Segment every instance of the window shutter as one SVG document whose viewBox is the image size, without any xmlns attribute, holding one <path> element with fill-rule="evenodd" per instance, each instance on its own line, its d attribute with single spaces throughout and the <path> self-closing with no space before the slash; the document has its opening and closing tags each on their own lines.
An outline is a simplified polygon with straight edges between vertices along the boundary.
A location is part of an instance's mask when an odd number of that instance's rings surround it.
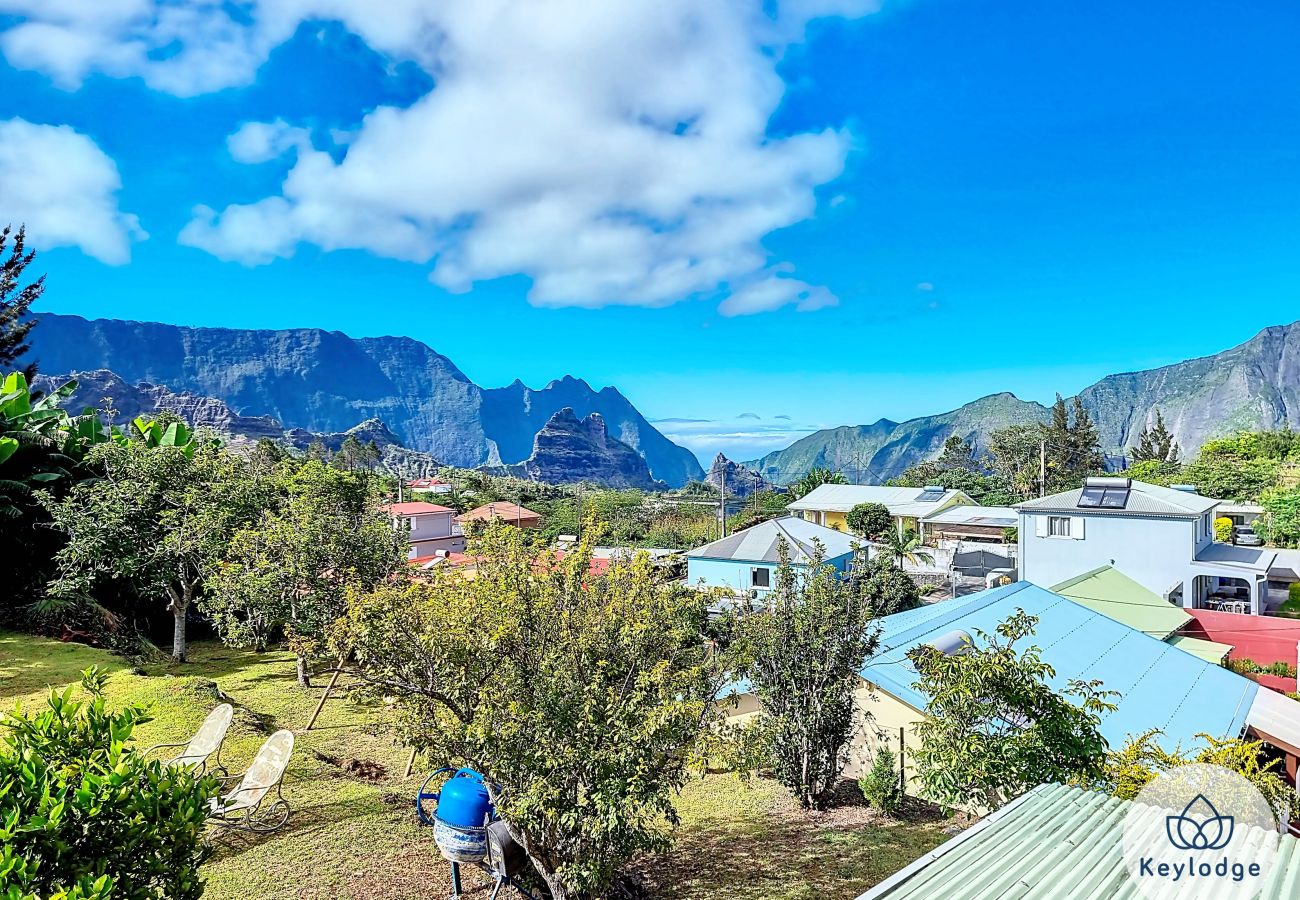
<svg viewBox="0 0 1300 900">
<path fill-rule="evenodd" d="M 1070 524 L 1070 535 L 1072 539 L 1079 540 L 1084 539 L 1085 535 L 1084 531 L 1085 527 L 1085 521 L 1084 517 L 1071 517 Z"/>
<path fill-rule="evenodd" d="M 1046 537 L 1048 533 L 1048 516 L 1034 516 L 1035 528 L 1035 534 L 1039 537 Z"/>
</svg>

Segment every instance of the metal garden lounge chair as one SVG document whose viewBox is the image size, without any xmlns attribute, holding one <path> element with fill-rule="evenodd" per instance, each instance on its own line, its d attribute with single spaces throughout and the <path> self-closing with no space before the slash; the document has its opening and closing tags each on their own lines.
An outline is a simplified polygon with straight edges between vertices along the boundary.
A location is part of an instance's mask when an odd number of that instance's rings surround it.
<svg viewBox="0 0 1300 900">
<path fill-rule="evenodd" d="M 163 766 L 192 768 L 199 774 L 204 774 L 208 769 L 208 759 L 216 754 L 212 770 L 225 773 L 225 769 L 220 760 L 220 750 L 233 716 L 233 706 L 223 703 L 214 708 L 208 715 L 199 729 L 187 743 L 167 743 L 155 745 L 144 752 L 146 756 L 158 750 L 184 748 L 180 754 L 166 761 Z"/>
<path fill-rule="evenodd" d="M 238 781 L 234 789 L 210 801 L 208 821 L 214 825 L 259 833 L 273 832 L 283 826 L 290 815 L 290 806 L 281 793 L 281 784 L 294 746 L 294 734 L 287 730 L 281 730 L 274 733 L 261 747 L 247 771 L 221 780 L 228 782 Z"/>
</svg>

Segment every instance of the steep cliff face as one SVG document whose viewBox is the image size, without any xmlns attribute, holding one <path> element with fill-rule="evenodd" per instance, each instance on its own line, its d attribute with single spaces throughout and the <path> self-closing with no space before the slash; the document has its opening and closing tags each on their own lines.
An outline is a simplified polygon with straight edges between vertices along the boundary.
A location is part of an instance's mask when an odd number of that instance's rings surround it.
<svg viewBox="0 0 1300 900">
<path fill-rule="evenodd" d="M 341 432 L 369 418 L 380 418 L 406 446 L 459 466 L 520 462 L 530 453 L 533 437 L 555 411 L 568 406 L 583 414 L 601 412 L 621 440 L 641 454 L 656 477 L 677 486 L 704 473 L 692 454 L 664 437 L 613 387 L 596 392 L 582 380 L 566 378 L 535 391 L 517 382 L 503 389 L 482 389 L 467 378 L 451 361 L 417 340 L 399 337 L 353 339 L 340 333 L 307 328 L 279 331 L 201 328 L 44 314 L 33 334 L 33 354 L 45 372 L 112 370 L 127 384 L 146 382 L 223 401 L 237 416 L 274 418 L 287 427 L 325 433 Z"/>
<path fill-rule="evenodd" d="M 729 459 L 722 453 L 718 453 L 711 466 L 706 478 L 706 482 L 721 492 L 724 488 L 728 497 L 743 498 L 760 491 L 771 490 L 772 484 L 755 470 L 746 467 Z"/>
<path fill-rule="evenodd" d="M 1194 453 L 1206 440 L 1241 430 L 1300 428 L 1300 323 L 1266 328 L 1249 341 L 1223 352 L 1151 370 L 1107 376 L 1078 394 L 1097 425 L 1103 451 L 1114 456 L 1124 456 L 1158 408 L 1186 454 Z M 1008 425 L 1048 420 L 1046 407 L 1003 393 L 980 399 L 948 413 L 917 418 L 900 424 L 884 420 L 868 426 L 849 426 L 819 431 L 749 464 L 776 482 L 790 481 L 814 466 L 826 466 L 866 482 L 893 477 L 907 467 L 939 453 L 946 438 L 956 433 L 983 451 L 992 432 Z"/>
<path fill-rule="evenodd" d="M 632 447 L 610 435 L 604 418 L 597 412 L 580 419 L 571 408 L 566 407 L 556 412 L 535 435 L 531 455 L 521 466 L 526 477 L 552 483 L 589 481 L 613 488 L 663 489 L 665 485 L 653 478 L 645 461 Z"/>
</svg>

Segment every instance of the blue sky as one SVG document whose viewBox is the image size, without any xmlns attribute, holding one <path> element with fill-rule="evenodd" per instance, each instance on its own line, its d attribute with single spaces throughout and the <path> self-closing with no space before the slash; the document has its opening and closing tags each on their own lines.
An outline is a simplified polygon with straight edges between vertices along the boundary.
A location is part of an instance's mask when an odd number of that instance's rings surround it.
<svg viewBox="0 0 1300 900">
<path fill-rule="evenodd" d="M 618 387 L 648 416 L 663 428 L 701 452 L 750 457 L 815 427 L 930 414 L 1001 389 L 1038 401 L 1078 390 L 1100 376 L 1218 351 L 1298 316 L 1300 208 L 1300 6 L 1279 2 L 1133 4 L 1117 13 L 1095 4 L 913 0 L 873 8 L 864 0 L 716 4 L 704 15 L 686 0 L 629 0 L 599 20 L 581 1 L 487 2 L 457 13 L 415 0 L 363 18 L 337 0 L 273 0 L 179 17 L 183 2 L 136 14 L 107 12 L 94 0 L 65 0 L 57 15 L 39 0 L 16 0 L 0 22 L 0 218 L 26 221 L 50 279 L 44 309 L 85 315 L 245 327 L 316 326 L 360 335 L 405 334 L 428 342 L 480 384 L 543 383 L 566 373 Z"/>
</svg>

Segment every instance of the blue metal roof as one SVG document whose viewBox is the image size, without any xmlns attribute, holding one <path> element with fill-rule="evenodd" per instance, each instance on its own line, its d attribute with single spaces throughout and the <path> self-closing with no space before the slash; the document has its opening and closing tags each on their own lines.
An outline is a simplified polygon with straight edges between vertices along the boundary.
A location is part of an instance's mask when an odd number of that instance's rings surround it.
<svg viewBox="0 0 1300 900">
<path fill-rule="evenodd" d="M 1180 743 L 1187 749 L 1200 743 L 1195 734 L 1203 732 L 1216 737 L 1241 735 L 1258 684 L 1029 582 L 1012 584 L 882 618 L 880 650 L 867 661 L 861 676 L 885 692 L 920 710 L 926 710 L 929 698 L 916 689 L 917 673 L 905 655 L 909 650 L 959 628 L 980 641 L 976 629 L 990 633 L 1019 607 L 1039 619 L 1034 636 L 1024 640 L 1041 648 L 1042 658 L 1055 669 L 1052 687 L 1063 688 L 1073 679 L 1101 679 L 1104 689 L 1120 693 L 1109 700 L 1118 707 L 1103 717 L 1099 730 L 1116 749 L 1129 737 L 1156 727 L 1164 732 L 1161 742 L 1168 750 Z"/>
</svg>

